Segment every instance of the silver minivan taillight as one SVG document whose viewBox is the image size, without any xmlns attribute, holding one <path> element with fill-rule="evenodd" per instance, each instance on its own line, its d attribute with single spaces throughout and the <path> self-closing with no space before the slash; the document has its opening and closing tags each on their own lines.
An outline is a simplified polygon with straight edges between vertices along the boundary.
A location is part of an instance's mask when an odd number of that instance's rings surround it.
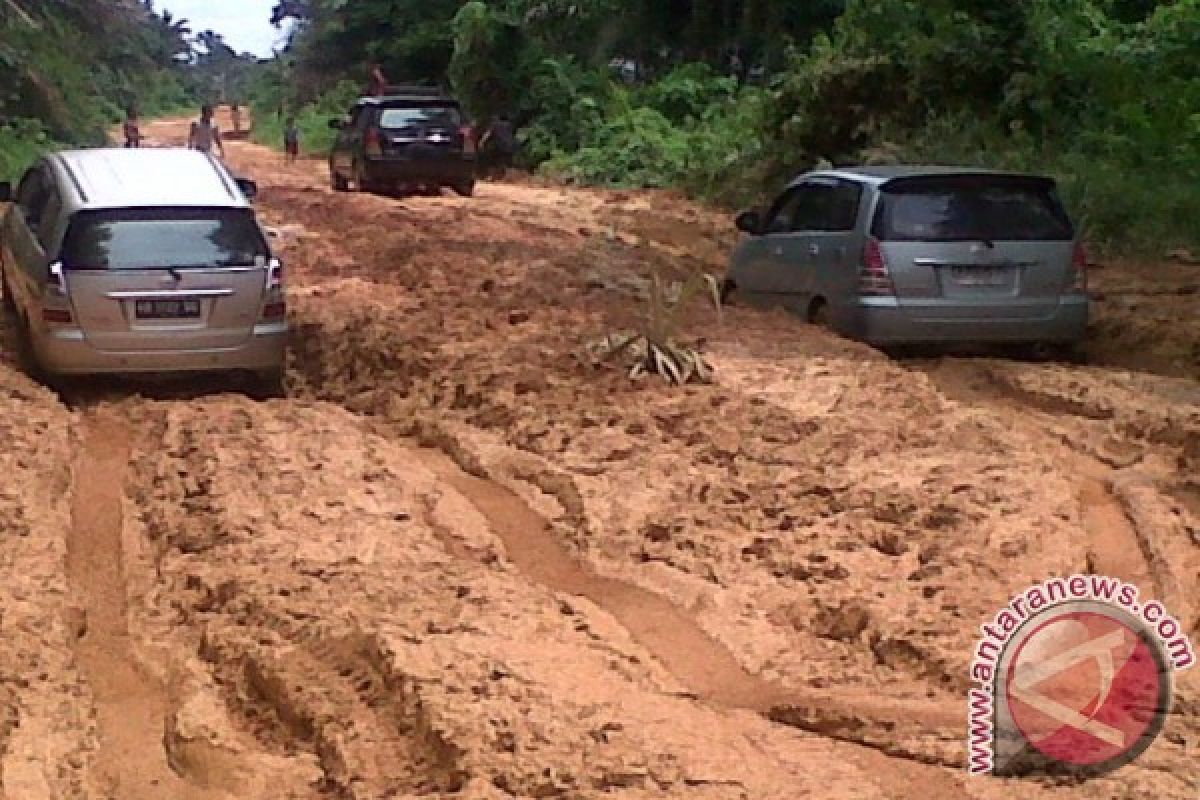
<svg viewBox="0 0 1200 800">
<path fill-rule="evenodd" d="M 867 241 L 864 247 L 858 278 L 858 293 L 863 296 L 895 296 L 895 288 L 884 253 L 878 239 L 871 237 Z"/>
</svg>

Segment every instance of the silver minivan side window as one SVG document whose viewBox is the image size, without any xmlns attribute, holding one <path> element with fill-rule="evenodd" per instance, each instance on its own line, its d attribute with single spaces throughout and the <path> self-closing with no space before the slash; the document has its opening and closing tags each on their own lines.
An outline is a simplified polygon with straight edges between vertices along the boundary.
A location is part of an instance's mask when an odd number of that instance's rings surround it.
<svg viewBox="0 0 1200 800">
<path fill-rule="evenodd" d="M 793 218 L 792 230 L 799 232 L 848 232 L 854 230 L 858 218 L 863 186 L 855 182 L 832 178 L 822 178 L 800 185 L 801 197 Z"/>
<path fill-rule="evenodd" d="M 769 211 L 763 230 L 765 234 L 775 234 L 786 233 L 794 230 L 793 223 L 796 208 L 801 199 L 801 187 L 797 186 L 786 190 L 775 202 Z"/>
</svg>

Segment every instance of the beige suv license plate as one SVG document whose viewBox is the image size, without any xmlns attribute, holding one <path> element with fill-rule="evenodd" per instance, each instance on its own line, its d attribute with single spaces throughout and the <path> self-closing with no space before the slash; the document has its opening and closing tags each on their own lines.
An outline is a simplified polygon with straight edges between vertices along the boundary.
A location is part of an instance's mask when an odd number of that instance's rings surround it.
<svg viewBox="0 0 1200 800">
<path fill-rule="evenodd" d="M 156 299 L 152 300 L 135 300 L 135 316 L 139 319 L 191 319 L 200 317 L 200 301 L 196 299 Z"/>
</svg>

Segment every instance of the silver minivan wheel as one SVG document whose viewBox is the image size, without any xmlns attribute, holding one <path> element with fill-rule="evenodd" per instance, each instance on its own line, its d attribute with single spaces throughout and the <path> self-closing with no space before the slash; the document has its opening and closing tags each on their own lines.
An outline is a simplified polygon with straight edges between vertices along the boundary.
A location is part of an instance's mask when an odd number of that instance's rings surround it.
<svg viewBox="0 0 1200 800">
<path fill-rule="evenodd" d="M 720 282 L 719 289 L 719 296 L 721 304 L 730 304 L 736 289 L 736 284 L 731 278 L 725 278 Z"/>
</svg>

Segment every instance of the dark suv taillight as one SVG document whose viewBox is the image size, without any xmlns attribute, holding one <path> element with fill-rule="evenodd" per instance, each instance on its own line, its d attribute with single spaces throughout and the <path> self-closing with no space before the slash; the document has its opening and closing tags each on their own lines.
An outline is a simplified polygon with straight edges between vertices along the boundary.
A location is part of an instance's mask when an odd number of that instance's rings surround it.
<svg viewBox="0 0 1200 800">
<path fill-rule="evenodd" d="M 1088 258 L 1086 247 L 1082 242 L 1077 242 L 1074 247 L 1072 258 L 1071 272 L 1067 285 L 1067 291 L 1074 293 L 1086 293 L 1088 288 L 1087 272 Z"/>
<path fill-rule="evenodd" d="M 868 239 L 864 247 L 858 279 L 858 290 L 860 295 L 867 296 L 890 296 L 895 294 L 895 289 L 883 250 L 878 239 L 873 237 Z"/>
</svg>

